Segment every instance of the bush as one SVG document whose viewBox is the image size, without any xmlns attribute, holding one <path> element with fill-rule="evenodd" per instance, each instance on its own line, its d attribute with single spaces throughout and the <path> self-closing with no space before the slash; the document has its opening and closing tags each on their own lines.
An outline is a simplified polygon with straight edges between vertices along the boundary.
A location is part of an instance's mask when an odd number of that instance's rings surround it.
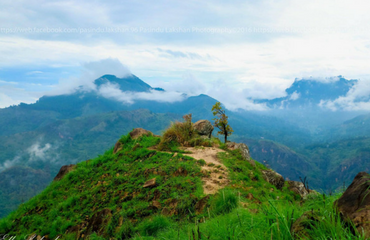
<svg viewBox="0 0 370 240">
<path fill-rule="evenodd" d="M 221 191 L 219 195 L 215 198 L 213 206 L 215 214 L 222 214 L 231 212 L 234 209 L 238 206 L 238 198 L 235 192 L 231 190 L 227 189 Z"/>
<path fill-rule="evenodd" d="M 184 122 L 179 122 L 171 123 L 171 125 L 164 133 L 160 143 L 159 144 L 158 149 L 161 150 L 170 150 L 175 146 L 176 146 L 180 145 L 185 146 L 189 145 L 189 141 L 195 134 L 191 120 L 191 114 L 190 114 L 183 116 L 184 120 Z"/>
<path fill-rule="evenodd" d="M 154 216 L 151 220 L 144 221 L 139 228 L 142 235 L 149 236 L 155 236 L 157 233 L 159 231 L 167 228 L 170 227 L 171 223 L 168 218 L 165 217 L 161 215 L 156 215 L 158 216 Z"/>
</svg>

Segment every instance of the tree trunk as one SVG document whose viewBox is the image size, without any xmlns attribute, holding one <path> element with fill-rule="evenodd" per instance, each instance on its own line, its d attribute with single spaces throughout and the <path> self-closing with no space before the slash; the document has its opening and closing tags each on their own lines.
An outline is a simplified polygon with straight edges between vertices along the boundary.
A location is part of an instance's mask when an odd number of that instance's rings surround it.
<svg viewBox="0 0 370 240">
<path fill-rule="evenodd" d="M 227 142 L 227 133 L 225 133 L 225 145 Z"/>
</svg>

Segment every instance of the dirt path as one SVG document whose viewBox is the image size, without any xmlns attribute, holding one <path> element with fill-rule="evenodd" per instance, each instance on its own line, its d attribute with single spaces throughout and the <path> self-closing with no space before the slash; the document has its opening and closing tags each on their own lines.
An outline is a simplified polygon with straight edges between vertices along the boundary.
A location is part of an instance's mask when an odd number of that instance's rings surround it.
<svg viewBox="0 0 370 240">
<path fill-rule="evenodd" d="M 190 153 L 182 154 L 191 157 L 198 160 L 203 159 L 206 163 L 206 165 L 201 167 L 203 172 L 207 173 L 208 177 L 202 178 L 203 184 L 203 189 L 205 194 L 214 194 L 220 189 L 224 188 L 229 182 L 228 176 L 227 169 L 220 161 L 217 157 L 218 152 L 224 152 L 224 150 L 212 147 L 196 148 L 189 147 L 185 148 L 181 149 L 187 151 L 192 152 Z"/>
</svg>

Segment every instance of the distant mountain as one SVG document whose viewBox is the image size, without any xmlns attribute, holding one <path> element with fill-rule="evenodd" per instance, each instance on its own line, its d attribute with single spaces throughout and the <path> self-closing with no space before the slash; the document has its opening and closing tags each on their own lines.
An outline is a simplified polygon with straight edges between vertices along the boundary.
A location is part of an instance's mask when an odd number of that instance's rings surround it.
<svg viewBox="0 0 370 240">
<path fill-rule="evenodd" d="M 100 87 L 105 84 L 114 84 L 118 85 L 120 90 L 122 91 L 143 92 L 148 92 L 153 89 L 152 87 L 134 75 L 130 75 L 123 78 L 117 78 L 116 76 L 112 75 L 105 75 L 95 80 L 94 83 L 97 87 Z"/>
<path fill-rule="evenodd" d="M 341 75 L 336 78 L 323 80 L 311 78 L 307 79 L 296 79 L 292 85 L 285 90 L 287 96 L 270 100 L 267 99 L 259 100 L 259 102 L 266 103 L 269 107 L 274 108 L 317 108 L 320 101 L 325 100 L 334 100 L 341 96 L 345 96 L 348 92 L 358 81 L 356 80 L 348 80 L 342 77 Z"/>
<path fill-rule="evenodd" d="M 265 113 L 266 115 L 273 116 L 280 118 L 309 131 L 312 135 L 314 141 L 324 141 L 322 132 L 339 124 L 364 113 L 359 111 L 333 111 L 320 106 L 320 102 L 323 101 L 334 100 L 342 96 L 345 96 L 348 92 L 358 81 L 356 80 L 348 80 L 340 76 L 329 79 L 316 79 L 312 78 L 304 79 L 296 79 L 292 85 L 285 90 L 287 96 L 279 98 L 256 100 L 256 102 L 265 104 L 271 109 Z"/>
<path fill-rule="evenodd" d="M 365 114 L 367 115 L 361 115 L 347 121 L 346 121 L 339 125 L 333 128 L 327 129 L 324 133 L 329 141 L 334 141 L 340 139 L 344 139 L 362 137 L 370 137 L 370 114 Z"/>
<path fill-rule="evenodd" d="M 316 177 L 320 176 L 322 182 L 321 187 L 327 190 L 333 190 L 346 184 L 348 185 L 359 171 L 363 171 L 370 172 L 370 164 L 369 160 L 370 156 L 370 138 L 366 137 L 358 137 L 360 138 L 355 138 L 335 141 L 330 143 L 320 143 L 308 146 L 299 152 L 309 158 L 311 163 L 315 164 L 317 168 L 321 171 Z"/>
</svg>

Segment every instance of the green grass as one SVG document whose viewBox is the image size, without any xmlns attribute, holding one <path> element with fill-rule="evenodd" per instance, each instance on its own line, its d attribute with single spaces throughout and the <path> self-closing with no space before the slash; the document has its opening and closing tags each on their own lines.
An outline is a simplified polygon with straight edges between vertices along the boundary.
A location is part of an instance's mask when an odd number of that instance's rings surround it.
<svg viewBox="0 0 370 240">
<path fill-rule="evenodd" d="M 294 237 L 290 230 L 293 222 L 301 216 L 305 211 L 310 211 L 312 207 L 317 208 L 321 219 L 315 226 L 315 228 L 308 232 L 310 239 L 366 239 L 358 235 L 353 235 L 338 218 L 333 206 L 333 202 L 338 196 L 333 196 L 324 200 L 321 194 L 309 200 L 303 204 L 298 203 L 288 203 L 285 201 L 269 201 L 269 205 L 256 205 L 250 207 L 256 207 L 257 213 L 252 212 L 248 209 L 241 207 L 237 207 L 228 213 L 219 215 L 213 215 L 202 223 L 191 223 L 159 231 L 155 237 L 145 236 L 137 236 L 132 239 L 143 239 L 147 240 L 152 239 L 161 239 L 165 240 L 176 239 L 210 239 L 217 240 L 232 239 L 236 240 L 251 239 L 272 239 L 283 240 L 300 239 L 298 236 Z M 200 233 L 202 238 L 198 238 Z"/>
<path fill-rule="evenodd" d="M 181 155 L 174 156 L 170 153 L 164 153 L 146 149 L 158 143 L 160 138 L 152 137 L 143 137 L 137 140 L 133 140 L 127 135 L 120 140 L 124 148 L 116 154 L 112 154 L 112 149 L 92 161 L 79 163 L 74 171 L 70 172 L 61 180 L 50 185 L 40 194 L 20 206 L 18 210 L 12 213 L 6 218 L 0 221 L 0 232 L 18 235 L 35 232 L 39 234 L 48 235 L 53 238 L 60 234 L 64 234 L 68 228 L 82 223 L 85 216 L 92 217 L 93 213 L 107 208 L 112 210 L 112 221 L 118 221 L 119 217 L 130 220 L 133 224 L 134 232 L 139 222 L 150 216 L 157 214 L 160 210 L 150 207 L 157 191 L 161 193 L 157 201 L 166 207 L 166 201 L 174 199 L 178 202 L 176 209 L 178 214 L 171 218 L 178 219 L 188 214 L 189 209 L 194 212 L 194 201 L 203 197 L 200 166 L 197 161 L 192 158 Z M 143 188 L 144 182 L 156 177 L 157 187 L 153 188 Z M 174 173 L 180 168 L 185 169 L 189 174 L 185 176 L 175 176 Z M 124 230 L 118 232 L 112 229 L 110 235 L 118 237 Z M 120 228 L 127 228 L 127 224 Z"/>
<path fill-rule="evenodd" d="M 93 160 L 79 163 L 75 169 L 59 181 L 51 184 L 40 194 L 23 204 L 6 218 L 0 221 L 0 234 L 4 233 L 23 238 L 32 233 L 47 235 L 53 239 L 62 234 L 62 239 L 76 239 L 75 233 L 64 234 L 71 227 L 87 223 L 86 217 L 90 220 L 94 214 L 104 209 L 110 209 L 111 215 L 104 226 L 101 234 L 92 233 L 87 239 L 192 239 L 299 239 L 291 230 L 292 224 L 306 212 L 314 211 L 316 221 L 308 220 L 305 226 L 314 226 L 306 232 L 312 239 L 365 239 L 358 234 L 354 235 L 342 221 L 334 210 L 333 203 L 339 196 L 326 197 L 322 195 L 312 196 L 303 201 L 284 186 L 282 190 L 278 190 L 263 179 L 261 171 L 267 168 L 257 162 L 255 166 L 243 159 L 239 150 L 228 151 L 219 153 L 218 157 L 227 168 L 230 184 L 208 199 L 203 210 L 197 213 L 196 205 L 204 196 L 201 178 L 208 174 L 201 171 L 201 167 L 206 165 L 205 160 L 197 160 L 183 155 L 149 150 L 149 148 L 160 143 L 160 138 L 152 136 L 144 136 L 134 141 L 128 134 L 120 139 L 124 148 L 114 155 L 112 149 Z M 157 185 L 152 188 L 142 188 L 146 181 L 155 178 Z M 161 210 L 167 206 L 173 213 L 166 216 Z M 180 168 L 188 173 L 184 175 L 176 174 Z M 161 208 L 154 207 L 153 199 L 160 204 Z M 218 170 L 219 166 L 211 166 Z"/>
</svg>

